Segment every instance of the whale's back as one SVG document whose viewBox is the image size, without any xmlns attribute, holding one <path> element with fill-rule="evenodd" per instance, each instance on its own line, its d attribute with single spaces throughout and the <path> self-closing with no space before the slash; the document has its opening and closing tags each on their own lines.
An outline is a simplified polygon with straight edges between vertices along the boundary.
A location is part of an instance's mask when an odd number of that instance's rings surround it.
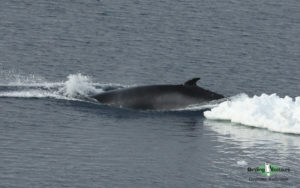
<svg viewBox="0 0 300 188">
<path fill-rule="evenodd" d="M 223 96 L 196 86 L 176 85 L 153 85 L 151 86 L 142 86 L 122 89 L 101 93 L 93 97 L 101 103 L 119 107 L 145 110 L 148 109 L 152 110 L 156 109 L 161 110 L 165 110 L 183 108 L 189 105 L 193 104 L 197 104 L 209 101 L 218 99 L 223 98 Z"/>
</svg>

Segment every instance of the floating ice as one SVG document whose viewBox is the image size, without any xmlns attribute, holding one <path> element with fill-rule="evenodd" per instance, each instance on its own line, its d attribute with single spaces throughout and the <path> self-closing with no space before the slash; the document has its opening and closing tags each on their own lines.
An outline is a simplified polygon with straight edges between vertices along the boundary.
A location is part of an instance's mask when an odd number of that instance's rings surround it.
<svg viewBox="0 0 300 188">
<path fill-rule="evenodd" d="M 245 93 L 240 95 L 232 98 L 232 100 L 226 101 L 221 103 L 215 107 L 208 111 L 204 112 L 204 116 L 208 119 L 217 120 L 227 120 L 233 122 L 255 127 L 265 128 L 274 131 L 278 132 L 300 134 L 300 97 L 297 97 L 294 99 L 288 96 L 281 98 L 275 94 L 270 95 L 264 94 L 260 96 L 249 97 Z"/>
</svg>

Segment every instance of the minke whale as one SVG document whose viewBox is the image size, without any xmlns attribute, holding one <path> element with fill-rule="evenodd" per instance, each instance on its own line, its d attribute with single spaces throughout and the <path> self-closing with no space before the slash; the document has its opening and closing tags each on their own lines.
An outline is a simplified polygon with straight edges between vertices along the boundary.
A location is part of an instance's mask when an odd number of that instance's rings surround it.
<svg viewBox="0 0 300 188">
<path fill-rule="evenodd" d="M 196 83 L 200 78 L 194 78 L 189 80 L 183 84 L 177 85 L 158 85 L 140 86 L 115 90 L 101 93 L 96 95 L 92 97 L 101 103 L 117 107 L 134 109 L 143 110 L 166 110 L 181 109 L 186 107 L 190 105 L 203 104 L 207 103 L 210 101 L 216 100 L 224 98 L 224 96 L 208 90 L 199 87 Z"/>
</svg>

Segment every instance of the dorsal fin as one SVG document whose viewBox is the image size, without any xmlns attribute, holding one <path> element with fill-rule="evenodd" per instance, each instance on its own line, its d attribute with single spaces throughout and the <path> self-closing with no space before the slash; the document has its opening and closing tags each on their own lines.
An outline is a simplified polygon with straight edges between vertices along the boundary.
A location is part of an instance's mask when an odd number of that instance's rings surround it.
<svg viewBox="0 0 300 188">
<path fill-rule="evenodd" d="M 185 86 L 196 86 L 196 82 L 201 79 L 199 78 L 194 78 L 190 80 L 189 80 L 184 83 Z"/>
</svg>

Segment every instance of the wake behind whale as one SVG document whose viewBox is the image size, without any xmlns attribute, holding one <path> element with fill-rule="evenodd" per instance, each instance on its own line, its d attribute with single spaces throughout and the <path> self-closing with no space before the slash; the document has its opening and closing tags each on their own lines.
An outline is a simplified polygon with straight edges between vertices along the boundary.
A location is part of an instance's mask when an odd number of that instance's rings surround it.
<svg viewBox="0 0 300 188">
<path fill-rule="evenodd" d="M 211 101 L 220 99 L 224 98 L 224 96 L 202 88 L 196 85 L 196 82 L 201 78 L 194 78 L 180 85 L 157 85 L 141 86 L 121 89 L 107 92 L 103 92 L 92 97 L 101 103 L 106 104 L 113 106 L 127 108 L 142 110 L 169 110 L 180 109 L 185 108 L 191 105 L 200 104 L 205 104 Z"/>
</svg>

